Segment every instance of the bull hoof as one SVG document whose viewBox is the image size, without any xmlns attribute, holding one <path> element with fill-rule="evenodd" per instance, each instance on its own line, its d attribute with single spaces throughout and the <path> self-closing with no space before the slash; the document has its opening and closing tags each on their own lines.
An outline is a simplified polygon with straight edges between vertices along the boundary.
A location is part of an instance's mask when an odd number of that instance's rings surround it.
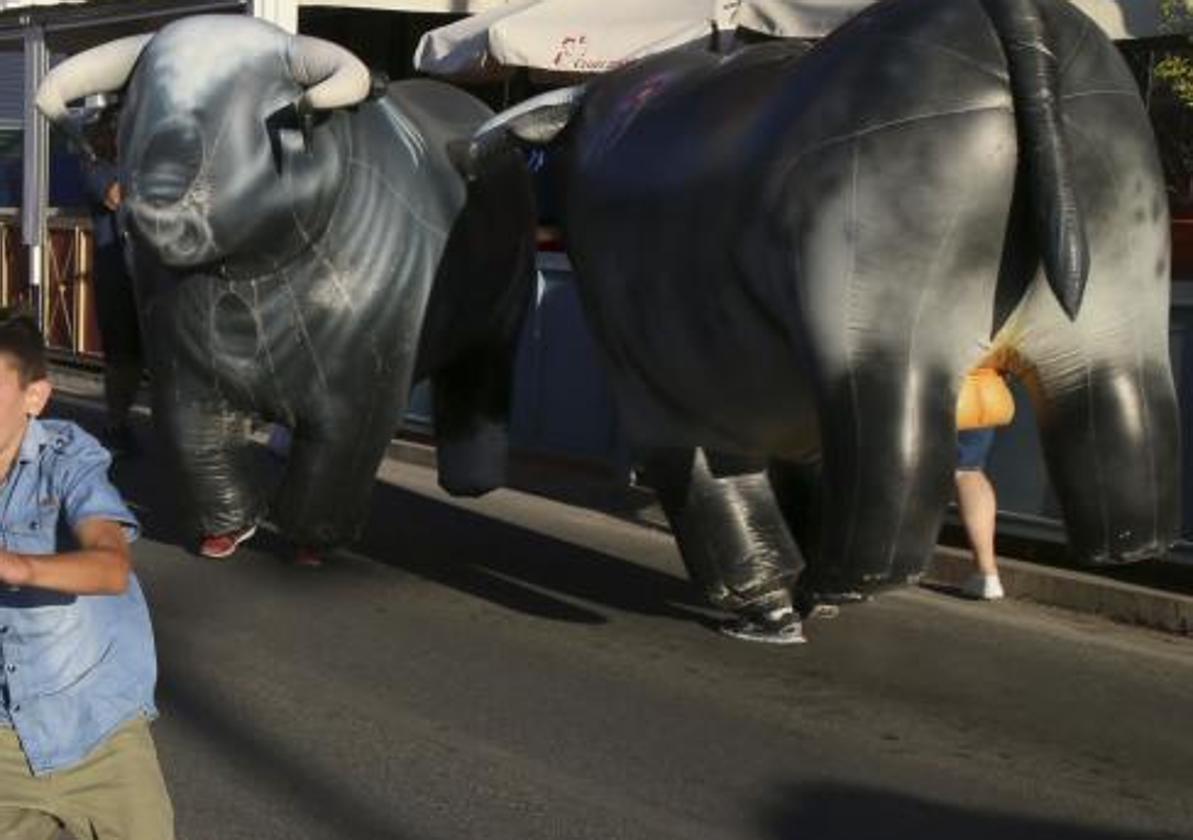
<svg viewBox="0 0 1193 840">
<path fill-rule="evenodd" d="M 450 495 L 464 497 L 476 497 L 505 485 L 508 456 L 508 438 L 505 427 L 497 424 L 485 423 L 470 436 L 441 442 L 437 446 L 439 484 Z"/>
<path fill-rule="evenodd" d="M 1159 560 L 1167 556 L 1170 547 L 1165 544 L 1153 541 L 1137 547 L 1128 549 L 1114 551 L 1104 550 L 1078 559 L 1082 564 L 1092 566 L 1117 566 L 1135 564 L 1151 560 Z"/>
</svg>

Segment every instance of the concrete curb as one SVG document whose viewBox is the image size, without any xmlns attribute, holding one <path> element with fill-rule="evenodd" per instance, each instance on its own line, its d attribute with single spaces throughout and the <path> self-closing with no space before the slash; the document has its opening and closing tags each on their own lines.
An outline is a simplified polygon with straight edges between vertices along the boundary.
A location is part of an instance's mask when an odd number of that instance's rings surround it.
<svg viewBox="0 0 1193 840">
<path fill-rule="evenodd" d="M 1193 635 L 1193 597 L 1118 581 L 1088 573 L 1039 565 L 1001 556 L 998 561 L 1001 578 L 1007 597 L 1032 601 L 1077 612 L 1097 615 L 1117 621 L 1183 635 Z M 939 546 L 925 573 L 924 584 L 957 588 L 974 570 L 967 551 Z"/>
<path fill-rule="evenodd" d="M 51 360 L 49 367 L 49 378 L 55 390 L 68 394 L 74 397 L 102 399 L 104 391 L 102 375 L 97 372 L 93 372 L 55 365 Z"/>
<path fill-rule="evenodd" d="M 1010 558 L 999 557 L 1000 574 L 1007 596 L 1176 634 L 1193 635 L 1193 597 L 1119 581 L 1094 574 L 1052 567 Z M 561 500 L 568 504 L 594 509 L 657 530 L 668 530 L 666 520 L 649 490 L 617 486 L 609 475 L 546 456 L 516 455 L 510 483 L 516 488 Z M 967 552 L 939 545 L 925 571 L 922 583 L 933 588 L 958 588 L 973 570 Z M 102 399 L 102 381 L 96 374 L 55 366 L 50 376 L 57 389 L 76 398 Z M 436 455 L 433 445 L 398 438 L 391 443 L 386 456 L 389 460 L 435 469 Z M 138 405 L 137 414 L 147 414 L 149 409 Z M 553 492 L 566 487 L 566 494 Z"/>
</svg>

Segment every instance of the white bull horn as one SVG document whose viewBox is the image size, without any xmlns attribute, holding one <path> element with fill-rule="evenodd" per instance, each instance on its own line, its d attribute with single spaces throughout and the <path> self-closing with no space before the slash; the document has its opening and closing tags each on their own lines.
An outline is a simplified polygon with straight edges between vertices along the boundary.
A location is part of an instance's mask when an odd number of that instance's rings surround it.
<svg viewBox="0 0 1193 840">
<path fill-rule="evenodd" d="M 67 117 L 67 102 L 93 94 L 115 92 L 124 87 L 139 56 L 153 34 L 144 34 L 123 38 L 103 44 L 72 56 L 52 69 L 39 86 L 35 101 L 36 106 L 53 124 L 62 125 Z"/>
<path fill-rule="evenodd" d="M 297 35 L 291 37 L 288 48 L 288 60 L 294 79 L 307 89 L 298 103 L 299 111 L 326 110 L 357 104 L 369 96 L 371 85 L 371 74 L 363 62 L 347 49 L 325 40 L 309 36 Z"/>
</svg>

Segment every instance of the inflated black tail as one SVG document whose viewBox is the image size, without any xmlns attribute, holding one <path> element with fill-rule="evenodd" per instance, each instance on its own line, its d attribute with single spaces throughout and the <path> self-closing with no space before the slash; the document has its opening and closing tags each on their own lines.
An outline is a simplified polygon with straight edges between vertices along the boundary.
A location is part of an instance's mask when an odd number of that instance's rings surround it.
<svg viewBox="0 0 1193 840">
<path fill-rule="evenodd" d="M 1006 54 L 1022 155 L 1032 194 L 1030 203 L 1048 281 L 1062 307 L 1071 320 L 1075 319 L 1081 305 L 1089 268 L 1089 249 L 1064 143 L 1060 112 L 1058 59 L 1049 48 L 1044 24 L 1035 0 L 981 0 L 996 29 Z"/>
</svg>

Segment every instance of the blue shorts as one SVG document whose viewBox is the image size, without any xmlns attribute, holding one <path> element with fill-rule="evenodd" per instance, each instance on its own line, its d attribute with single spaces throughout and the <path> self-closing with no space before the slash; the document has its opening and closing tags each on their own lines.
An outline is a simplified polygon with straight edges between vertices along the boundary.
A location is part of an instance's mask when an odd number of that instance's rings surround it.
<svg viewBox="0 0 1193 840">
<path fill-rule="evenodd" d="M 995 435 L 995 429 L 991 427 L 957 432 L 957 464 L 956 469 L 960 471 L 979 471 L 984 469 Z"/>
</svg>

